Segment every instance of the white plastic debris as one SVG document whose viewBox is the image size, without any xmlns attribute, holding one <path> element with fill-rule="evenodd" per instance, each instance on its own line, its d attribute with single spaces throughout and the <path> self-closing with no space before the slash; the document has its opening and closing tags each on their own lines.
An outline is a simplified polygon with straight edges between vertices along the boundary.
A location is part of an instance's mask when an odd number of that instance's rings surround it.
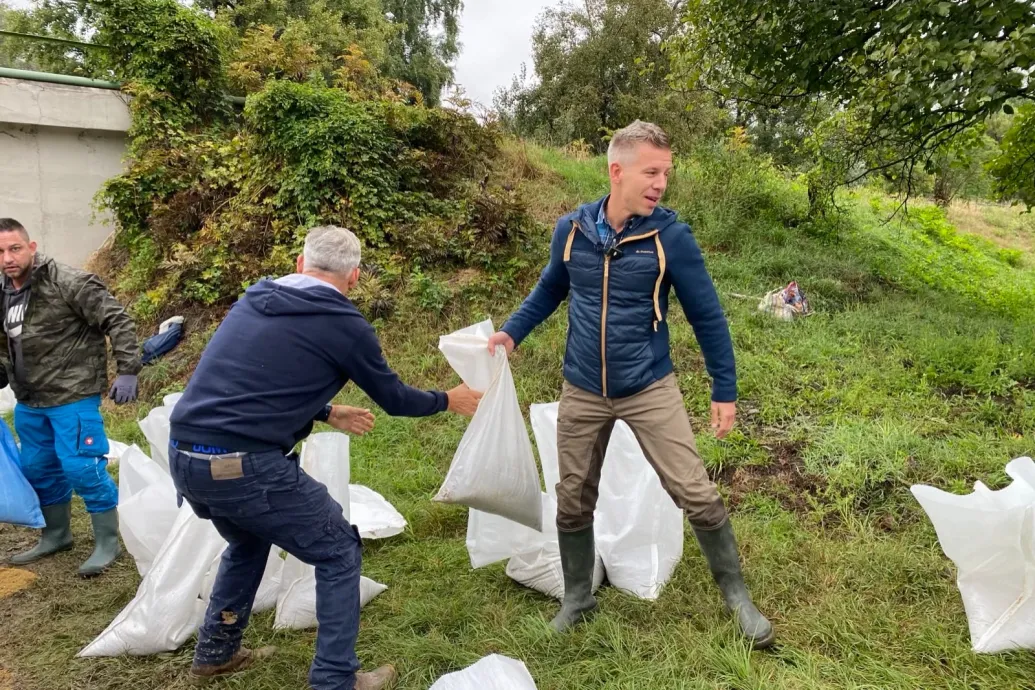
<svg viewBox="0 0 1035 690">
<path fill-rule="evenodd" d="M 978 653 L 997 653 L 1015 649 L 1035 649 L 1035 489 L 1035 463 L 1027 456 L 1009 462 L 1005 471 L 1014 481 L 1002 490 L 993 491 L 976 481 L 973 493 L 965 495 L 951 494 L 929 486 L 915 485 L 911 489 L 933 524 L 943 551 L 955 564 L 958 570 L 957 581 L 968 620 L 973 650 Z"/>
<path fill-rule="evenodd" d="M 508 657 L 494 654 L 486 657 L 464 670 L 445 675 L 433 684 L 429 690 L 536 690 L 535 682 L 524 663 Z"/>
<path fill-rule="evenodd" d="M 540 485 L 534 455 L 521 412 L 513 379 L 504 349 L 498 347 L 495 356 L 488 353 L 488 340 L 494 330 L 489 320 L 440 338 L 439 347 L 455 371 L 470 388 L 484 393 L 477 411 L 462 438 L 444 482 L 434 500 L 446 503 L 459 503 L 478 510 L 502 516 L 537 530 L 541 529 Z"/>
</svg>

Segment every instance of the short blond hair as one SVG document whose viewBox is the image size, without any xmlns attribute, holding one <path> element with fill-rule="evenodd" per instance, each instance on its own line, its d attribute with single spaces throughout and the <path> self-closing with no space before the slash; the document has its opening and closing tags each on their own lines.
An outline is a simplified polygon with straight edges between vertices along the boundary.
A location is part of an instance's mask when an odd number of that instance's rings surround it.
<svg viewBox="0 0 1035 690">
<path fill-rule="evenodd" d="M 664 130 L 656 124 L 636 120 L 627 126 L 614 132 L 609 144 L 607 155 L 609 165 L 625 154 L 629 152 L 641 143 L 646 143 L 658 148 L 667 150 L 671 149 L 670 139 Z"/>
</svg>

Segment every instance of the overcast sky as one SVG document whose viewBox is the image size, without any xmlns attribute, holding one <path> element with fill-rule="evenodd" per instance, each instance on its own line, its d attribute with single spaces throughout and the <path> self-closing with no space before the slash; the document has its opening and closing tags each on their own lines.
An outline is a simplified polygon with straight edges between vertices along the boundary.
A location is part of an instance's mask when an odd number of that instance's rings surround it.
<svg viewBox="0 0 1035 690">
<path fill-rule="evenodd" d="M 531 74 L 531 36 L 535 20 L 544 8 L 558 4 L 558 0 L 464 0 L 460 40 L 463 48 L 456 65 L 456 81 L 466 89 L 468 97 L 486 106 L 490 106 L 495 89 L 510 85 L 512 77 L 518 73 L 523 62 L 527 64 Z M 29 0 L 6 0 L 8 4 L 17 7 L 29 7 Z"/>
<path fill-rule="evenodd" d="M 469 97 L 487 106 L 491 105 L 493 93 L 498 87 L 510 85 L 512 77 L 518 73 L 523 62 L 527 64 L 530 76 L 532 72 L 531 57 L 531 37 L 535 20 L 545 7 L 558 4 L 558 0 L 465 0 L 461 28 L 462 51 L 456 65 L 456 81 L 464 87 Z"/>
</svg>

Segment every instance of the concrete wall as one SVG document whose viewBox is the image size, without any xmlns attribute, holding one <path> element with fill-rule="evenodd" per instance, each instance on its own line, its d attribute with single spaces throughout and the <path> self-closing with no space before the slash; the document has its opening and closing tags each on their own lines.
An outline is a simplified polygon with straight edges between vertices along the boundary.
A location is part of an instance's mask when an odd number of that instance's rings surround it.
<svg viewBox="0 0 1035 690">
<path fill-rule="evenodd" d="M 62 262 L 81 267 L 113 230 L 105 218 L 93 219 L 93 197 L 103 183 L 123 169 L 122 159 L 127 145 L 126 132 L 130 123 L 125 96 L 116 91 L 0 78 L 0 217 L 14 217 L 24 225 L 44 253 Z"/>
</svg>

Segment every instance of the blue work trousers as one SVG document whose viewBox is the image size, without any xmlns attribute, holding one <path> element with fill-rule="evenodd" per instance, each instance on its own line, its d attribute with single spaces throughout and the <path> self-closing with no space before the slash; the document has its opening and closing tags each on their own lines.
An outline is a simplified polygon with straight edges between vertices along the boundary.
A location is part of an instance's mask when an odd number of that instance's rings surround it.
<svg viewBox="0 0 1035 690">
<path fill-rule="evenodd" d="M 117 486 L 108 473 L 106 454 L 110 451 L 100 411 L 100 396 L 93 396 L 77 402 L 60 406 L 40 408 L 17 404 L 14 413 L 15 428 L 21 444 L 20 465 L 24 475 L 37 493 L 41 506 L 59 505 L 70 501 L 74 491 L 84 500 L 88 513 L 100 513 L 116 508 L 118 501 Z"/>
<path fill-rule="evenodd" d="M 313 690 L 353 690 L 359 662 L 355 652 L 360 612 L 360 575 L 362 544 L 358 530 L 345 519 L 341 505 L 330 496 L 325 486 L 303 472 L 296 458 L 277 451 L 245 454 L 236 458 L 203 458 L 180 451 L 186 448 L 176 444 L 170 448 L 170 469 L 178 492 L 185 498 L 199 517 L 210 520 L 229 545 L 223 554 L 195 652 L 195 665 L 220 665 L 230 661 L 238 650 L 273 545 L 280 547 L 303 562 L 315 566 L 318 630 L 315 655 L 308 680 Z"/>
</svg>

